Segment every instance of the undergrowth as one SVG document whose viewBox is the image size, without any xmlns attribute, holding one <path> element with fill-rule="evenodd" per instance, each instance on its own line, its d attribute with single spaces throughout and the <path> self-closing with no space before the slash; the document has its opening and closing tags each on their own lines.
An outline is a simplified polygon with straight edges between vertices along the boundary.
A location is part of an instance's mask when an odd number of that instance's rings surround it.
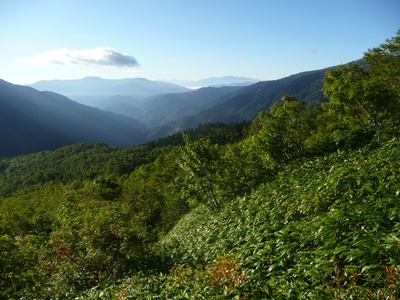
<svg viewBox="0 0 400 300">
<path fill-rule="evenodd" d="M 266 182 L 250 194 L 227 203 L 221 210 L 212 211 L 199 208 L 186 215 L 159 244 L 163 264 L 170 266 L 170 272 L 147 275 L 139 273 L 111 286 L 99 286 L 82 295 L 82 299 L 99 299 L 106 296 L 113 299 L 397 299 L 400 288 L 400 174 L 400 145 L 397 140 L 393 140 L 376 149 L 365 148 L 348 152 L 341 151 L 312 159 L 301 159 L 290 164 L 271 182 Z"/>
</svg>

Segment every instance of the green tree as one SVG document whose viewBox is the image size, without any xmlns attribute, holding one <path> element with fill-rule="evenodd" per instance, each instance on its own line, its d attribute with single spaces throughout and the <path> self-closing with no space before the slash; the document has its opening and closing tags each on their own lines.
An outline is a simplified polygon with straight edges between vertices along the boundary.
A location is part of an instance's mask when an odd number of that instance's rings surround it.
<svg viewBox="0 0 400 300">
<path fill-rule="evenodd" d="M 274 175 L 274 164 L 268 155 L 264 155 L 263 151 L 260 151 L 260 144 L 256 137 L 252 136 L 238 143 L 226 145 L 223 149 L 220 160 L 218 173 L 220 192 L 224 199 L 232 199 L 238 196 L 248 193 L 262 182 L 266 181 Z"/>
<path fill-rule="evenodd" d="M 104 195 L 98 191 L 98 184 L 89 181 L 80 186 L 73 187 L 67 192 L 61 209 L 54 224 L 54 228 L 41 258 L 41 266 L 42 272 L 47 273 L 49 277 L 48 283 L 54 288 L 49 289 L 49 293 L 53 293 L 54 298 L 73 293 L 96 285 L 102 280 L 110 280 L 127 275 L 130 271 L 148 267 L 153 261 L 151 246 L 156 240 L 156 236 L 150 232 L 151 228 L 147 226 L 148 216 L 144 215 L 144 210 L 138 211 L 128 202 L 120 200 L 116 201 L 105 201 Z M 111 195 L 107 191 L 106 195 Z"/>
<path fill-rule="evenodd" d="M 253 122 L 251 131 L 253 135 L 257 136 L 260 144 L 260 150 L 265 152 L 276 161 L 280 162 L 288 160 L 298 156 L 304 152 L 305 148 L 305 142 L 310 133 L 304 114 L 306 110 L 305 103 L 297 100 L 294 96 L 286 95 L 282 97 L 283 102 L 277 102 L 271 107 L 270 112 L 265 111 L 261 112 Z"/>
<path fill-rule="evenodd" d="M 38 259 L 42 250 L 41 247 L 45 242 L 45 237 L 42 235 L 31 235 L 12 237 L 3 234 L 0 238 L 0 299 L 32 299 L 45 298 L 45 289 L 47 286 L 47 274 L 43 274 L 38 271 L 39 269 Z"/>
<path fill-rule="evenodd" d="M 400 29 L 396 36 L 390 39 L 386 39 L 386 43 L 380 45 L 380 47 L 373 48 L 367 51 L 364 55 L 364 59 L 366 63 L 370 65 L 370 69 L 385 85 L 385 89 L 388 93 L 392 97 L 399 99 L 400 95 Z"/>
<path fill-rule="evenodd" d="M 115 201 L 119 199 L 121 197 L 122 193 L 122 189 L 114 176 L 107 177 L 101 176 L 93 180 L 93 184 L 100 198 L 109 201 Z"/>
<path fill-rule="evenodd" d="M 367 133 L 369 132 L 379 139 L 382 133 L 389 132 L 398 131 L 400 110 L 400 30 L 395 37 L 387 41 L 379 47 L 371 49 L 365 53 L 363 60 L 364 64 L 357 62 L 342 66 L 340 66 L 335 70 L 330 70 L 326 72 L 326 76 L 324 80 L 324 95 L 330 99 L 330 103 L 325 105 L 328 109 L 328 114 L 335 115 L 336 119 L 332 125 L 333 131 L 340 130 L 346 132 L 353 132 L 361 129 Z"/>
<path fill-rule="evenodd" d="M 203 138 L 197 141 L 192 141 L 187 134 L 183 134 L 183 138 L 186 144 L 182 149 L 182 155 L 179 164 L 183 170 L 187 172 L 188 176 L 186 180 L 189 195 L 187 195 L 192 205 L 195 204 L 201 203 L 211 209 L 215 209 L 219 208 L 221 204 L 221 200 L 218 194 L 218 170 L 221 166 L 218 165 L 219 155 L 219 144 L 212 144 L 209 139 Z"/>
</svg>

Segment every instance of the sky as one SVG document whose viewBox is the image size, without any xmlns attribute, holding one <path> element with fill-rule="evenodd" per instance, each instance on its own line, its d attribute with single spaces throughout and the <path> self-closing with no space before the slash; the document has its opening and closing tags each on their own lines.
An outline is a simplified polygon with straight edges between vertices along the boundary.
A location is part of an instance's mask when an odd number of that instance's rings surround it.
<svg viewBox="0 0 400 300">
<path fill-rule="evenodd" d="M 368 49 L 376 47 L 395 35 L 400 28 L 400 0 L 185 0 L 65 0 L 0 0 L 0 78 L 15 84 L 30 84 L 41 80 L 64 79 L 77 79 L 89 76 L 116 79 L 130 77 L 142 77 L 152 80 L 198 80 L 210 77 L 235 76 L 249 77 L 261 80 L 274 80 L 305 71 L 320 69 L 360 59 Z"/>
</svg>

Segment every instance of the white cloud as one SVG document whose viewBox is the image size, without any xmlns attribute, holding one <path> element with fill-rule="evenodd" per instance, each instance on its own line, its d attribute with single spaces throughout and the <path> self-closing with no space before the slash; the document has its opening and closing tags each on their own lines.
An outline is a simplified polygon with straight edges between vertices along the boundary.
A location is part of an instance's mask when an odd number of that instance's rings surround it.
<svg viewBox="0 0 400 300">
<path fill-rule="evenodd" d="M 124 67 L 134 67 L 139 65 L 136 59 L 131 55 L 119 53 L 114 49 L 110 47 L 99 47 L 94 49 L 80 50 L 67 50 L 69 49 L 54 50 L 42 53 L 32 58 L 25 59 L 21 58 L 17 59 L 17 61 L 30 64 L 57 64 L 68 65 L 72 64 L 89 65 L 100 65 Z"/>
</svg>

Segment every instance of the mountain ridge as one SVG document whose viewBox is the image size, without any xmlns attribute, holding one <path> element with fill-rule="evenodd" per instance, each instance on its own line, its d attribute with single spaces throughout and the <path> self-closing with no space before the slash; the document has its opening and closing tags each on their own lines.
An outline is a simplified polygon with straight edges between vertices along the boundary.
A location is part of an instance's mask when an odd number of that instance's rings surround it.
<svg viewBox="0 0 400 300">
<path fill-rule="evenodd" d="M 146 98 L 138 99 L 126 94 L 124 88 L 129 89 L 124 83 L 131 83 L 133 79 L 112 80 L 111 85 L 103 84 L 103 90 L 115 89 L 118 85 L 117 94 L 96 103 L 105 111 L 91 107 L 91 116 L 96 115 L 94 124 L 86 123 L 80 116 L 80 126 L 64 120 L 64 126 L 60 125 L 63 119 L 60 111 L 57 115 L 58 121 L 54 114 L 50 114 L 51 123 L 46 123 L 39 113 L 31 114 L 25 110 L 23 115 L 19 110 L 16 119 L 26 120 L 30 125 L 28 131 L 30 135 L 22 135 L 26 140 L 30 140 L 29 136 L 35 136 L 43 138 L 42 133 L 48 133 L 52 138 L 52 147 L 79 142 L 87 142 L 94 143 L 98 141 L 120 146 L 127 146 L 163 137 L 210 122 L 219 122 L 228 123 L 254 120 L 260 111 L 268 110 L 273 103 L 280 101 L 284 94 L 290 94 L 311 105 L 327 101 L 322 92 L 323 80 L 326 70 L 336 68 L 335 66 L 322 69 L 303 72 L 275 80 L 257 82 L 248 86 L 241 86 L 207 87 L 194 90 L 185 89 L 185 92 L 156 94 Z M 31 88 L 35 95 L 55 109 L 54 104 L 49 99 L 56 101 L 59 105 L 68 103 L 68 109 L 64 110 L 73 120 L 74 114 L 71 110 L 71 103 L 75 103 L 75 108 L 82 113 L 82 107 L 90 108 L 54 92 L 40 92 Z M 92 137 L 97 135 L 96 130 L 110 134 L 110 128 L 99 120 L 103 118 L 112 119 L 124 127 L 124 132 L 128 137 L 122 142 L 116 142 L 117 136 L 121 137 L 121 133 L 114 134 L 106 140 Z M 3 112 L 8 111 L 8 116 L 3 116 L 3 120 L 8 120 L 9 124 L 14 124 L 14 129 L 18 131 L 18 126 L 8 117 L 16 113 L 3 103 Z M 85 81 L 95 83 L 111 81 L 95 77 L 86 77 Z M 125 126 L 130 127 L 135 138 L 130 138 Z M 153 83 L 144 78 L 135 79 L 135 82 Z M 34 143 L 34 152 L 44 148 Z M 82 128 L 91 128 L 91 134 L 86 133 Z M 6 96 L 3 88 L 2 97 L 11 98 L 10 93 Z M 17 137 L 13 140 L 21 144 L 21 139 Z M 64 128 L 71 128 L 70 133 L 65 132 Z M 75 82 L 82 84 L 82 80 L 71 80 Z M 26 153 L 20 149 L 15 154 Z M 32 132 L 33 128 L 38 128 L 38 132 Z M 72 138 L 74 132 L 79 139 Z M 59 85 L 64 81 L 55 80 Z M 3 126 L 7 132 L 7 124 Z M 19 92 L 23 88 L 19 85 Z M 12 140 L 9 135 L 8 140 Z"/>
<path fill-rule="evenodd" d="M 113 146 L 131 146 L 145 141 L 143 133 L 146 127 L 137 120 L 80 104 L 54 92 L 40 92 L 32 88 L 13 84 L 0 79 L 0 139 L 2 143 L 0 150 L 0 157 L 7 157 L 55 149 L 65 145 L 82 142 L 93 143 L 103 142 Z"/>
<path fill-rule="evenodd" d="M 189 88 L 212 87 L 225 86 L 239 86 L 250 85 L 261 80 L 252 78 L 247 77 L 231 76 L 224 76 L 222 77 L 213 77 L 205 78 L 198 80 L 167 80 L 165 81 L 170 82 Z"/>
<path fill-rule="evenodd" d="M 192 113 L 177 120 L 163 124 L 160 128 L 160 134 L 157 133 L 158 128 L 154 128 L 150 131 L 153 137 L 162 137 L 161 133 L 171 134 L 209 122 L 221 122 L 228 123 L 246 121 L 251 121 L 257 116 L 260 111 L 268 110 L 274 102 L 281 101 L 283 94 L 290 94 L 295 96 L 301 101 L 314 106 L 319 103 L 328 101 L 323 94 L 322 90 L 323 84 L 323 80 L 326 71 L 336 67 L 328 67 L 323 69 L 307 71 L 296 74 L 276 80 L 265 81 L 261 81 L 245 87 L 242 87 L 231 93 L 209 102 L 199 107 Z M 167 128 L 171 129 L 168 132 Z"/>
<path fill-rule="evenodd" d="M 40 81 L 27 86 L 43 91 L 43 90 L 52 91 L 66 96 L 69 98 L 82 104 L 98 107 L 108 98 L 119 95 L 122 96 L 129 96 L 140 100 L 157 94 L 190 91 L 187 88 L 167 82 L 157 81 L 153 81 L 143 78 L 104 79 L 99 77 L 85 77 L 81 79 L 61 80 L 54 80 Z"/>
</svg>

